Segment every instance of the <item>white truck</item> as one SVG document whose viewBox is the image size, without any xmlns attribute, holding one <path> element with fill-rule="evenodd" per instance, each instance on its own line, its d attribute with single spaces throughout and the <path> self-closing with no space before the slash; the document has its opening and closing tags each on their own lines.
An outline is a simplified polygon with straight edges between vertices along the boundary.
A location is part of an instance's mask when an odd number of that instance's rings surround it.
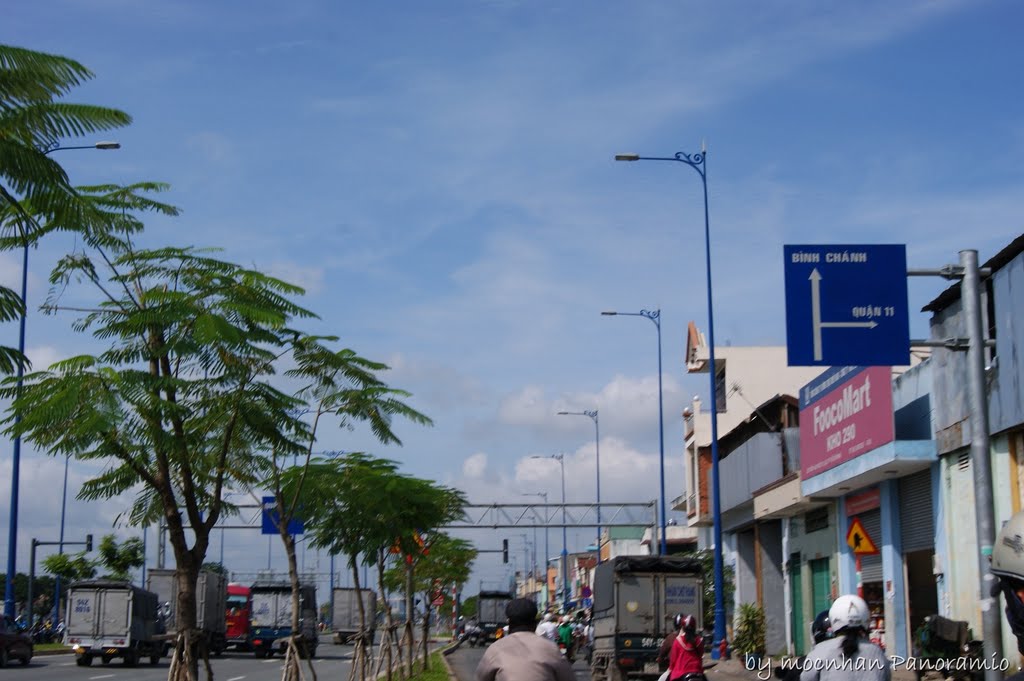
<svg viewBox="0 0 1024 681">
<path fill-rule="evenodd" d="M 284 654 L 289 639 L 292 635 L 292 596 L 290 582 L 265 582 L 257 581 L 251 587 L 252 607 L 251 626 L 253 650 L 257 658 L 271 657 L 276 652 Z M 315 658 L 318 641 L 316 588 L 314 584 L 300 585 L 300 604 L 298 641 L 300 656 Z"/>
<path fill-rule="evenodd" d="M 335 644 L 346 644 L 356 637 L 360 631 L 361 623 L 356 589 L 338 587 L 333 590 L 332 629 Z M 364 635 L 369 637 L 371 644 L 375 633 L 376 621 L 376 593 L 370 589 L 360 589 L 366 623 Z"/>
<path fill-rule="evenodd" d="M 156 595 L 126 582 L 110 580 L 92 580 L 73 584 L 67 592 L 67 604 L 65 642 L 73 648 L 78 666 L 89 666 L 97 656 L 106 665 L 115 657 L 121 657 L 125 666 L 135 667 L 141 658 L 148 657 L 151 664 L 156 664 L 169 648 L 162 621 Z"/>
<path fill-rule="evenodd" d="M 210 570 L 200 570 L 196 586 L 196 628 L 203 633 L 210 651 L 219 657 L 227 647 L 226 630 L 226 589 L 227 581 L 224 575 Z M 177 631 L 175 612 L 177 604 L 178 586 L 176 569 L 156 569 L 147 571 L 147 589 L 157 595 L 168 634 L 174 635 Z"/>
</svg>

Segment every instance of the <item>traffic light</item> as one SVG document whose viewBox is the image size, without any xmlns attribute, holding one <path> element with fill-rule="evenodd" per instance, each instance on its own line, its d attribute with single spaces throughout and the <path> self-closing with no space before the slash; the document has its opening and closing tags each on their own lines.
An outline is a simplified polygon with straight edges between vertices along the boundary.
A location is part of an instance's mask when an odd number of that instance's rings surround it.
<svg viewBox="0 0 1024 681">
<path fill-rule="evenodd" d="M 503 563 L 507 564 L 509 556 L 508 549 L 508 540 L 504 538 L 503 543 Z"/>
<path fill-rule="evenodd" d="M 93 534 L 86 534 L 86 552 L 91 552 L 93 548 Z"/>
</svg>

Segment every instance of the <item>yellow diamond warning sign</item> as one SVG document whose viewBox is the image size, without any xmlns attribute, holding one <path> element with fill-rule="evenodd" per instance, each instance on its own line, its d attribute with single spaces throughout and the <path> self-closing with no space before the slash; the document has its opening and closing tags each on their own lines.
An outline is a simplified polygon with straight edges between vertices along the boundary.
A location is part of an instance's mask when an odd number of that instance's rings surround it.
<svg viewBox="0 0 1024 681">
<path fill-rule="evenodd" d="M 879 553 L 878 549 L 873 541 L 866 531 L 858 518 L 855 517 L 851 519 L 850 527 L 846 539 L 847 543 L 853 551 L 854 554 L 861 555 L 871 555 Z"/>
</svg>

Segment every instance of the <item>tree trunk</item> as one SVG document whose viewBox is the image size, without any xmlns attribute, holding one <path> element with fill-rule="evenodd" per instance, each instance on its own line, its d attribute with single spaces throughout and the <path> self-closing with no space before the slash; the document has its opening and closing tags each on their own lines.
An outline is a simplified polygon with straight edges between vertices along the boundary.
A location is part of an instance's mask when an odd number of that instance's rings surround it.
<svg viewBox="0 0 1024 681">
<path fill-rule="evenodd" d="M 406 612 L 407 614 L 405 628 L 408 639 L 408 653 L 407 668 L 410 680 L 414 673 L 415 644 L 414 615 L 414 569 L 411 559 L 407 564 L 406 587 Z"/>
<path fill-rule="evenodd" d="M 293 640 L 297 634 L 301 634 L 300 625 L 301 606 L 300 601 L 300 586 L 294 537 L 287 532 L 287 523 L 282 523 L 282 528 L 280 532 L 286 551 L 291 589 L 292 613 L 292 621 L 291 623 Z"/>
<path fill-rule="evenodd" d="M 381 601 L 384 605 L 385 613 L 385 635 L 388 639 L 385 646 L 386 672 L 386 681 L 392 681 L 393 675 L 393 668 L 394 658 L 390 641 L 392 634 L 393 620 L 391 607 L 388 601 L 384 583 L 384 555 L 381 551 L 377 557 L 378 582 Z M 402 651 L 398 650 L 399 656 Z"/>
<path fill-rule="evenodd" d="M 364 636 L 369 630 L 367 626 L 367 618 L 363 602 L 362 603 L 361 592 L 362 587 L 360 583 L 356 554 L 349 555 L 349 561 L 352 571 L 356 594 L 360 625 L 360 631 L 356 638 L 356 645 L 361 649 L 354 654 L 354 659 L 362 661 L 359 667 L 359 681 L 364 681 L 366 674 L 366 667 L 369 663 L 367 653 L 367 647 L 372 648 L 373 643 L 372 639 L 367 643 Z M 333 611 L 330 617 L 334 617 Z"/>
<path fill-rule="evenodd" d="M 423 671 L 429 670 L 429 640 L 430 620 L 431 606 L 430 599 L 431 595 L 425 593 L 425 613 L 422 628 L 423 654 Z"/>
<path fill-rule="evenodd" d="M 206 646 L 195 646 L 200 633 L 197 629 L 197 612 L 196 595 L 198 576 L 208 544 L 208 533 L 201 527 L 192 528 L 194 535 L 194 546 L 189 550 L 181 517 L 177 512 L 167 513 L 168 535 L 173 548 L 176 564 L 176 576 L 178 591 L 175 607 L 176 653 L 185 653 L 179 658 L 177 667 L 173 664 L 169 672 L 169 678 L 173 681 L 184 679 L 191 681 L 198 681 L 200 657 L 206 654 Z M 212 679 L 212 674 L 207 664 L 208 677 Z"/>
</svg>

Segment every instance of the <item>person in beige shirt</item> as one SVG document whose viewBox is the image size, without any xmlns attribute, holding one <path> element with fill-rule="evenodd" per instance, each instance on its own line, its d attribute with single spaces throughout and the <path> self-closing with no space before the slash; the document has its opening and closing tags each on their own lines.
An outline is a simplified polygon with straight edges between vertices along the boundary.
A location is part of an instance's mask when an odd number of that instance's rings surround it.
<svg viewBox="0 0 1024 681">
<path fill-rule="evenodd" d="M 520 598 L 512 600 L 505 609 L 509 620 L 509 634 L 489 646 L 477 668 L 475 681 L 576 681 L 572 668 L 555 643 L 535 634 L 537 614 L 536 604 L 532 600 Z"/>
</svg>

